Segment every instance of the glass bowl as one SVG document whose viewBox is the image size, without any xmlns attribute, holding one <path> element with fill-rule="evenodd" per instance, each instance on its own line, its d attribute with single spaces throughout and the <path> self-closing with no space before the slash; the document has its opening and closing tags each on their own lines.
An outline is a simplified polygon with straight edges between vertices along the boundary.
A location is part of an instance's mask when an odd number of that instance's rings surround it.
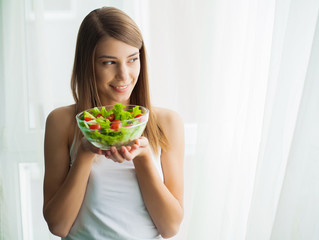
<svg viewBox="0 0 319 240">
<path fill-rule="evenodd" d="M 133 144 L 135 140 L 141 136 L 147 124 L 149 115 L 149 110 L 143 106 L 131 105 L 124 106 L 120 104 L 110 105 L 88 109 L 76 115 L 76 119 L 78 126 L 83 134 L 88 140 L 91 143 L 95 146 L 103 150 L 110 150 L 110 146 L 114 146 L 118 149 L 122 146 L 128 146 Z M 122 112 L 114 110 L 116 105 L 122 106 Z M 132 119 L 127 119 L 128 115 Z"/>
</svg>

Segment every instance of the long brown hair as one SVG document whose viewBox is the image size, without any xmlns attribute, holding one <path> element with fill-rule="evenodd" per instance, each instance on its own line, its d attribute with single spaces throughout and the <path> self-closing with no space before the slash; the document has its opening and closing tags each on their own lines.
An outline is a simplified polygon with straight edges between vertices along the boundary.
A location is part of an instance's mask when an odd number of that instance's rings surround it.
<svg viewBox="0 0 319 240">
<path fill-rule="evenodd" d="M 78 33 L 73 70 L 71 80 L 71 87 L 76 106 L 76 113 L 93 107 L 102 105 L 98 94 L 94 70 L 94 57 L 96 45 L 101 38 L 106 36 L 114 38 L 139 49 L 140 55 L 140 73 L 136 84 L 130 97 L 130 104 L 143 106 L 149 109 L 149 119 L 144 134 L 148 138 L 153 151 L 157 154 L 159 145 L 164 151 L 168 144 L 167 138 L 158 124 L 155 114 L 153 113 L 150 99 L 148 75 L 147 69 L 146 54 L 144 43 L 141 32 L 135 22 L 129 16 L 119 9 L 112 7 L 104 7 L 92 11 L 85 17 L 81 25 Z"/>
</svg>

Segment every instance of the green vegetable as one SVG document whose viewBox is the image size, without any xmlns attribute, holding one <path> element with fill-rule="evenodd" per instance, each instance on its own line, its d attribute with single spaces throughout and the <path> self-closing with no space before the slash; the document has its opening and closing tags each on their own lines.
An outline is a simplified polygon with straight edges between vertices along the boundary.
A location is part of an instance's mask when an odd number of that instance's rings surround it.
<svg viewBox="0 0 319 240">
<path fill-rule="evenodd" d="M 127 110 L 123 110 L 127 107 L 122 104 L 115 104 L 109 111 L 102 107 L 100 109 L 96 107 L 88 111 L 83 111 L 83 115 L 79 118 L 83 120 L 78 123 L 84 135 L 95 145 L 103 150 L 103 147 L 112 145 L 117 146 L 127 145 L 142 134 L 144 130 L 147 121 L 141 123 L 138 120 L 134 119 L 137 115 L 142 114 L 141 109 L 137 106 Z M 114 120 L 120 120 L 122 125 L 117 129 L 112 129 L 111 127 Z M 92 127 L 96 127 L 96 123 L 101 126 L 100 130 L 95 129 Z M 114 118 L 107 118 L 112 114 L 114 114 Z M 90 128 L 91 124 L 93 126 Z"/>
<path fill-rule="evenodd" d="M 142 113 L 141 112 L 141 111 L 138 106 L 136 106 L 133 108 L 132 115 L 133 118 Z"/>
<path fill-rule="evenodd" d="M 110 115 L 106 109 L 104 108 L 106 107 L 102 107 L 100 112 L 102 115 L 102 116 L 106 117 Z"/>
<path fill-rule="evenodd" d="M 100 110 L 96 107 L 92 109 L 91 108 L 91 112 L 94 117 L 96 117 L 99 113 L 100 115 Z"/>
<path fill-rule="evenodd" d="M 83 112 L 83 117 L 86 118 L 86 117 L 89 118 L 94 119 L 95 117 L 93 115 L 86 111 Z"/>
</svg>

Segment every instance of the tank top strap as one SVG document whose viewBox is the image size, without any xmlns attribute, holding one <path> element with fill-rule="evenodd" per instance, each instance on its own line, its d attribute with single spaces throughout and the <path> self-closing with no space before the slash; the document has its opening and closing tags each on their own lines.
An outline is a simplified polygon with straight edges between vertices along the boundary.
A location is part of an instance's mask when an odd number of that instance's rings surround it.
<svg viewBox="0 0 319 240">
<path fill-rule="evenodd" d="M 162 172 L 161 156 L 161 148 L 162 147 L 158 146 L 158 152 L 157 156 L 154 152 L 153 148 L 151 148 L 152 155 L 154 162 L 155 165 L 160 175 L 162 181 L 164 181 L 163 170 Z"/>
</svg>

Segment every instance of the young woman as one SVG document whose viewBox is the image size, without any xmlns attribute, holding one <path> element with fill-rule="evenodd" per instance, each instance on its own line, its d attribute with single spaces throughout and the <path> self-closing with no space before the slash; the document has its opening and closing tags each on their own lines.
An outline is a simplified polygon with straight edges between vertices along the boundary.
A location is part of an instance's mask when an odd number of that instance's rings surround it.
<svg viewBox="0 0 319 240">
<path fill-rule="evenodd" d="M 117 8 L 105 7 L 93 11 L 86 16 L 79 29 L 71 85 L 75 104 L 53 110 L 47 118 L 45 136 L 45 165 L 43 214 L 51 232 L 65 239 L 124 239 L 159 239 L 172 237 L 177 233 L 183 218 L 183 180 L 184 134 L 183 123 L 179 115 L 170 110 L 152 107 L 150 101 L 145 49 L 140 31 L 131 18 Z M 149 109 L 150 113 L 148 123 L 143 135 L 130 147 L 122 147 L 118 150 L 114 147 L 107 151 L 103 151 L 90 144 L 81 134 L 76 124 L 75 115 L 82 111 L 96 106 L 111 105 L 116 103 L 142 105 Z"/>
</svg>

